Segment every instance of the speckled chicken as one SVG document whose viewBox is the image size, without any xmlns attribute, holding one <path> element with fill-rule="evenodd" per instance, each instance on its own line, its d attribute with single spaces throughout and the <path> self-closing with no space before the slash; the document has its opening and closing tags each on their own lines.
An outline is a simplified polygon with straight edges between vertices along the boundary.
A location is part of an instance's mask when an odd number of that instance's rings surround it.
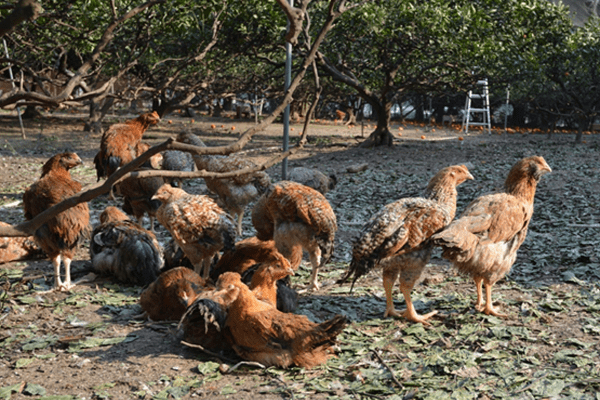
<svg viewBox="0 0 600 400">
<path fill-rule="evenodd" d="M 316 190 L 295 182 L 282 181 L 273 185 L 256 203 L 252 212 L 252 222 L 257 232 L 256 237 L 261 240 L 274 240 L 278 250 L 292 263 L 292 267 L 297 268 L 294 258 L 299 246 L 308 252 L 312 267 L 309 289 L 319 289 L 318 274 L 319 268 L 329 261 L 334 248 L 334 240 L 337 229 L 336 217 L 327 199 Z"/>
<path fill-rule="evenodd" d="M 171 234 L 173 238 L 193 264 L 196 270 L 204 279 L 208 278 L 209 270 L 213 257 L 220 251 L 234 248 L 236 234 L 235 224 L 230 215 L 225 212 L 208 196 L 187 194 L 184 190 L 165 184 L 158 190 L 153 199 L 160 200 L 162 204 L 157 212 L 157 219 Z"/>
<path fill-rule="evenodd" d="M 413 305 L 410 294 L 432 254 L 433 246 L 429 239 L 435 233 L 441 230 L 453 220 L 456 211 L 457 193 L 456 187 L 466 180 L 473 178 L 465 166 L 451 166 L 441 170 L 430 180 L 423 198 L 404 198 L 387 205 L 367 222 L 353 242 L 352 260 L 348 271 L 341 281 L 353 277 L 352 285 L 361 277 L 378 265 L 383 266 L 383 284 L 386 296 L 386 308 L 384 316 L 404 317 L 411 321 L 428 324 L 427 320 L 438 312 L 434 311 L 424 315 L 418 315 Z M 392 292 L 399 275 L 400 277 L 400 290 L 404 297 L 407 309 L 403 312 L 395 311 Z"/>
<path fill-rule="evenodd" d="M 242 221 L 245 208 L 250 202 L 254 200 L 270 186 L 270 177 L 263 170 L 249 174 L 245 174 L 237 177 L 223 179 L 209 178 L 205 178 L 207 188 L 218 196 L 224 208 L 237 218 L 237 231 L 238 235 L 242 235 Z M 198 170 L 205 170 L 209 172 L 219 172 L 221 173 L 235 171 L 247 168 L 256 167 L 255 163 L 236 154 L 227 156 L 209 155 L 194 155 L 193 157 Z M 181 142 L 201 147 L 206 147 L 200 138 L 190 132 L 186 132 L 179 135 L 177 140 Z"/>
<path fill-rule="evenodd" d="M 157 278 L 164 263 L 161 248 L 154 234 L 132 221 L 121 211 L 115 207 L 109 206 L 100 214 L 100 223 L 93 231 L 90 246 L 90 257 L 94 270 L 99 273 L 113 277 L 119 282 L 147 286 Z"/>
<path fill-rule="evenodd" d="M 88 237 L 90 232 L 89 217 L 89 209 L 87 203 L 80 203 L 60 213 L 39 227 L 34 234 L 35 241 L 51 259 L 54 267 L 55 290 L 70 290 L 73 286 L 70 273 L 70 265 L 78 246 Z M 41 178 L 29 187 L 23 194 L 23 202 L 25 218 L 29 220 L 44 211 L 81 191 L 81 184 L 72 179 L 69 170 L 82 164 L 80 157 L 74 153 L 65 152 L 54 156 L 47 161 L 42 168 Z M 61 261 L 65 269 L 65 278 L 62 282 L 60 270 Z"/>
<path fill-rule="evenodd" d="M 104 133 L 101 140 L 100 150 L 94 158 L 94 162 L 97 173 L 98 180 L 108 177 L 112 174 L 120 167 L 130 162 L 137 157 L 138 150 L 136 146 L 140 141 L 146 130 L 152 125 L 157 124 L 160 120 L 159 114 L 155 111 L 150 113 L 146 113 L 141 115 L 135 119 L 111 125 Z"/>
<path fill-rule="evenodd" d="M 222 274 L 217 283 L 217 289 L 229 291 L 234 299 L 228 307 L 225 325 L 231 335 L 234 351 L 241 357 L 246 360 L 258 362 L 266 366 L 275 366 L 286 368 L 293 365 L 310 368 L 323 363 L 332 355 L 331 348 L 347 323 L 346 317 L 338 314 L 333 318 L 319 324 L 310 321 L 306 316 L 280 312 L 273 305 L 261 300 L 242 282 L 239 274 L 232 272 Z"/>
<path fill-rule="evenodd" d="M 140 305 L 150 320 L 159 321 L 179 321 L 187 309 L 201 292 L 214 290 L 214 286 L 210 285 L 194 271 L 184 267 L 178 267 L 164 272 L 141 293 L 140 300 Z"/>
<path fill-rule="evenodd" d="M 157 211 L 161 204 L 159 200 L 151 200 L 156 192 L 165 182 L 163 177 L 157 176 L 155 177 L 146 177 L 142 178 L 136 177 L 129 177 L 120 182 L 115 185 L 116 191 L 123 196 L 123 210 L 127 213 L 134 216 L 142 227 L 143 225 L 143 217 L 147 214 L 150 220 L 150 230 L 154 232 L 154 221 Z M 142 165 L 139 171 L 160 169 L 160 164 L 162 160 L 162 155 L 158 153 L 154 155 Z M 149 149 L 148 143 L 141 142 L 136 145 L 136 156 L 139 156 Z"/>
<path fill-rule="evenodd" d="M 40 258 L 44 256 L 43 252 L 35 242 L 34 238 L 30 236 L 31 237 L 0 237 L 0 264 L 8 263 L 9 262 Z M 8 227 L 12 225 L 0 221 L 0 226 Z"/>
<path fill-rule="evenodd" d="M 333 173 L 327 176 L 318 170 L 313 168 L 301 167 L 297 167 L 290 170 L 288 180 L 300 183 L 304 185 L 312 188 L 318 191 L 324 195 L 329 191 L 334 189 L 337 183 L 337 177 Z"/>
<path fill-rule="evenodd" d="M 523 158 L 513 166 L 506 179 L 503 192 L 481 196 L 470 203 L 459 218 L 454 221 L 442 231 L 432 237 L 433 243 L 443 248 L 443 257 L 451 260 L 458 270 L 474 278 L 477 291 L 476 309 L 490 315 L 506 317 L 493 307 L 491 295 L 492 286 L 509 272 L 516 259 L 517 251 L 525 239 L 533 211 L 534 198 L 538 181 L 546 173 L 552 170 L 541 156 Z M 482 282 L 485 287 L 486 295 L 485 304 L 482 295 Z"/>
</svg>

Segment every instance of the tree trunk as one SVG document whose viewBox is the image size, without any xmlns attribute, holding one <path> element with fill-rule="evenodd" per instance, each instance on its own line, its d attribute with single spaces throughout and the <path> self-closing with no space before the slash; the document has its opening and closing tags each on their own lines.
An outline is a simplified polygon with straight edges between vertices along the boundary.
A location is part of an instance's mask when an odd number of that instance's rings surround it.
<svg viewBox="0 0 600 400">
<path fill-rule="evenodd" d="M 95 133 L 95 134 L 104 132 L 103 130 L 101 122 L 112 106 L 114 102 L 114 98 L 108 98 L 103 101 L 101 108 L 97 102 L 93 101 L 90 102 L 90 112 L 88 121 L 85 124 L 83 130 L 87 132 Z"/>
<path fill-rule="evenodd" d="M 386 145 L 391 147 L 393 144 L 393 136 L 389 129 L 389 126 L 391 114 L 391 102 L 389 102 L 384 105 L 380 104 L 371 104 L 371 105 L 377 116 L 377 127 L 364 142 L 361 143 L 359 147 L 364 148 L 370 148 L 370 147 Z"/>
<path fill-rule="evenodd" d="M 28 105 L 22 115 L 23 120 L 24 119 L 33 119 L 38 117 L 42 114 L 37 110 L 35 106 L 31 105 Z"/>
</svg>

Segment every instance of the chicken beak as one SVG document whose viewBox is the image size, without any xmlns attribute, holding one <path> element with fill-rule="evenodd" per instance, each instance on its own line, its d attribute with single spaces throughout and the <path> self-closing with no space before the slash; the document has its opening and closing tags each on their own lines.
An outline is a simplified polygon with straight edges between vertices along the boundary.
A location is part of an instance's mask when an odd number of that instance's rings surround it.
<svg viewBox="0 0 600 400">
<path fill-rule="evenodd" d="M 295 275 L 295 273 L 293 269 L 291 268 L 287 268 L 286 270 L 290 276 Z"/>
<path fill-rule="evenodd" d="M 474 178 L 471 173 L 468 172 L 466 178 L 466 180 L 474 180 Z"/>
</svg>

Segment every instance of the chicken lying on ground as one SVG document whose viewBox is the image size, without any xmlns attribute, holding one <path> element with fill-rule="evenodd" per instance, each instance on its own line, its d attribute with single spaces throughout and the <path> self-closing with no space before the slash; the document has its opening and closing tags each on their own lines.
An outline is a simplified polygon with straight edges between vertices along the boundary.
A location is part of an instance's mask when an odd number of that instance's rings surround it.
<svg viewBox="0 0 600 400">
<path fill-rule="evenodd" d="M 35 242 L 33 237 L 0 237 L 0 264 L 8 263 L 9 262 L 40 258 L 44 256 L 43 252 Z M 0 221 L 0 226 L 8 227 L 12 225 Z"/>
<path fill-rule="evenodd" d="M 319 324 L 311 322 L 306 316 L 280 312 L 274 306 L 257 298 L 255 294 L 242 282 L 239 274 L 232 272 L 227 272 L 220 277 L 217 283 L 217 290 L 227 290 L 234 299 L 228 307 L 225 326 L 229 330 L 233 343 L 233 349 L 242 359 L 259 362 L 265 366 L 276 366 L 284 368 L 294 365 L 301 367 L 312 367 L 324 363 L 331 355 L 331 348 L 338 334 L 342 332 L 347 323 L 346 317 L 338 314 L 332 319 Z"/>
<path fill-rule="evenodd" d="M 140 305 L 148 317 L 154 321 L 179 321 L 187 309 L 194 301 L 200 292 L 214 290 L 206 281 L 193 271 L 184 267 L 179 267 L 164 272 L 143 291 L 140 297 Z"/>
<path fill-rule="evenodd" d="M 224 207 L 228 212 L 237 217 L 237 232 L 241 237 L 242 231 L 242 223 L 245 207 L 267 189 L 270 185 L 270 177 L 263 171 L 256 172 L 235 177 L 222 179 L 212 178 L 205 178 L 207 188 L 218 196 Z M 207 155 L 193 155 L 194 160 L 198 170 L 205 170 L 209 172 L 218 172 L 222 173 L 240 170 L 246 168 L 256 167 L 256 163 L 235 154 L 227 156 Z M 201 147 L 206 147 L 200 138 L 193 134 L 187 132 L 179 135 L 177 140 L 181 142 Z"/>
<path fill-rule="evenodd" d="M 262 300 L 276 307 L 279 311 L 289 313 L 294 312 L 298 304 L 298 295 L 295 290 L 290 287 L 291 284 L 290 277 L 294 272 L 290 265 L 289 261 L 279 254 L 278 260 L 254 265 L 241 274 L 243 282 L 249 286 L 258 299 Z"/>
<path fill-rule="evenodd" d="M 475 281 L 477 292 L 476 309 L 490 315 L 506 317 L 494 308 L 491 296 L 492 286 L 509 272 L 516 259 L 517 251 L 525 239 L 532 215 L 536 186 L 542 175 L 552 170 L 541 156 L 523 158 L 513 166 L 506 179 L 503 192 L 481 196 L 470 203 L 460 217 L 454 221 L 441 232 L 435 234 L 432 238 L 434 244 L 443 247 L 443 257 L 451 260 L 458 270 L 471 276 Z M 484 305 L 481 283 L 485 284 L 486 300 Z"/>
<path fill-rule="evenodd" d="M 335 234 L 337 230 L 336 217 L 327 199 L 316 190 L 295 182 L 282 181 L 273 185 L 256 203 L 252 212 L 252 222 L 257 232 L 257 238 L 261 240 L 274 240 L 277 249 L 291 262 L 293 267 L 297 268 L 294 254 L 299 245 L 309 253 L 312 269 L 309 289 L 319 290 L 318 277 L 319 268 L 329 261 L 333 251 Z"/>
<path fill-rule="evenodd" d="M 69 290 L 74 286 L 71 282 L 70 265 L 79 244 L 89 236 L 90 229 L 89 220 L 89 209 L 87 203 L 80 203 L 60 213 L 42 225 L 34 234 L 35 241 L 52 260 L 55 280 L 54 289 L 63 290 Z M 71 177 L 69 170 L 83 163 L 77 154 L 68 152 L 53 156 L 43 165 L 41 178 L 29 187 L 23 195 L 23 202 L 25 218 L 29 220 L 44 211 L 81 191 L 81 185 Z M 61 281 L 60 266 L 62 260 L 65 270 L 65 280 Z"/>
<path fill-rule="evenodd" d="M 386 296 L 386 309 L 384 316 L 404 317 L 411 321 L 424 323 L 438 311 L 434 311 L 424 315 L 418 315 L 413 305 L 410 294 L 432 254 L 433 246 L 429 240 L 430 236 L 442 229 L 451 222 L 455 215 L 456 210 L 457 192 L 456 187 L 468 179 L 474 179 L 465 166 L 453 166 L 442 169 L 430 180 L 424 198 L 404 198 L 387 205 L 367 222 L 359 235 L 353 242 L 352 260 L 349 269 L 341 281 L 353 277 L 352 285 L 362 276 L 378 265 L 383 266 L 383 284 Z M 400 290 L 404 297 L 407 309 L 403 312 L 395 311 L 392 290 L 400 274 Z"/>
<path fill-rule="evenodd" d="M 260 241 L 255 236 L 236 243 L 234 249 L 224 251 L 216 264 L 211 268 L 210 278 L 214 283 L 222 273 L 229 272 L 236 272 L 242 275 L 242 281 L 251 287 L 258 284 L 253 279 L 258 269 L 275 265 L 280 265 L 285 270 L 291 266 L 288 260 L 283 257 L 276 249 L 273 241 Z M 291 287 L 290 273 L 283 278 L 276 280 L 276 301 L 273 302 L 281 312 L 292 312 L 296 309 L 298 302 L 298 294 Z M 187 258 L 174 242 L 170 242 L 165 248 L 167 255 L 169 268 L 180 266 L 193 267 Z M 300 246 L 297 257 L 298 265 L 302 255 Z"/>
<path fill-rule="evenodd" d="M 262 241 L 255 236 L 241 240 L 236 243 L 234 248 L 223 253 L 212 270 L 210 276 L 215 282 L 222 273 L 231 271 L 243 274 L 250 268 L 256 264 L 263 263 L 276 262 L 280 260 L 281 254 L 277 249 L 273 240 Z M 301 262 L 302 250 L 301 246 L 296 246 L 290 261 L 292 268 L 296 269 Z"/>
<path fill-rule="evenodd" d="M 334 189 L 337 183 L 337 178 L 333 173 L 328 177 L 318 170 L 317 169 L 302 167 L 298 167 L 291 169 L 287 180 L 300 183 L 304 185 L 312 188 L 324 195 L 329 191 Z"/>
<path fill-rule="evenodd" d="M 228 330 L 224 329 L 229 306 L 234 299 L 226 288 L 218 292 L 205 290 L 198 292 L 197 298 L 182 317 L 180 324 L 184 330 L 184 336 L 186 341 L 216 350 L 230 350 L 232 341 Z M 251 282 L 246 283 L 258 299 L 274 306 L 281 301 L 281 289 L 278 283 L 294 272 L 289 266 L 289 262 L 279 255 L 279 259 L 273 262 L 266 263 L 251 267 L 246 272 L 251 274 Z"/>
<path fill-rule="evenodd" d="M 152 199 L 156 192 L 165 182 L 163 177 L 155 176 L 157 177 L 146 177 L 142 178 L 136 177 L 129 177 L 116 184 L 115 187 L 118 193 L 123 196 L 123 210 L 136 218 L 140 226 L 143 226 L 143 217 L 147 214 L 150 220 L 150 230 L 154 232 L 154 221 L 157 211 L 161 204 L 160 201 Z M 139 170 L 153 170 L 160 169 L 160 165 L 162 158 L 162 154 L 155 154 L 150 159 L 145 162 Z M 138 157 L 143 153 L 148 150 L 150 146 L 146 143 L 140 142 L 136 147 L 136 153 Z"/>
<path fill-rule="evenodd" d="M 100 216 L 100 224 L 94 229 L 90 246 L 90 257 L 94 270 L 100 274 L 109 275 L 121 282 L 145 286 L 150 284 L 157 278 L 164 263 L 161 248 L 154 234 L 130 220 L 125 214 L 113 206 L 106 208 Z"/>
<path fill-rule="evenodd" d="M 160 200 L 162 204 L 157 212 L 157 219 L 171 234 L 173 238 L 195 267 L 195 271 L 205 279 L 209 277 L 209 269 L 214 256 L 220 251 L 234 248 L 236 233 L 235 224 L 231 216 L 226 213 L 208 196 L 187 194 L 184 190 L 164 184 L 156 193 L 152 199 Z"/>
<path fill-rule="evenodd" d="M 95 155 L 94 162 L 98 180 L 108 177 L 114 173 L 118 168 L 130 162 L 138 156 L 136 146 L 140 141 L 144 133 L 150 126 L 158 123 L 160 119 L 158 114 L 155 110 L 154 112 L 143 114 L 135 119 L 111 125 L 104 133 L 101 140 L 100 151 Z"/>
</svg>

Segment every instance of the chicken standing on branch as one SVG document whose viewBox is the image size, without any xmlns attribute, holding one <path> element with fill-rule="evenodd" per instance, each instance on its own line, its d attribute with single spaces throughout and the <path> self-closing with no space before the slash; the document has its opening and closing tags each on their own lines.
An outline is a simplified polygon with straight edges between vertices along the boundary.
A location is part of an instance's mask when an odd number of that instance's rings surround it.
<svg viewBox="0 0 600 400">
<path fill-rule="evenodd" d="M 185 267 L 179 267 L 164 272 L 141 293 L 140 300 L 140 305 L 149 318 L 154 321 L 179 321 L 187 309 L 202 291 L 207 291 L 214 290 L 214 286 L 207 285 L 209 284 L 195 272 Z"/>
<path fill-rule="evenodd" d="M 491 296 L 492 286 L 509 272 L 516 259 L 517 251 L 525 239 L 532 215 L 536 186 L 542 175 L 552 170 L 541 156 L 523 158 L 513 166 L 506 179 L 503 192 L 481 196 L 470 203 L 460 217 L 443 230 L 432 237 L 433 243 L 443 248 L 443 257 L 451 260 L 458 270 L 471 276 L 475 281 L 477 292 L 476 309 L 488 315 L 505 317 L 493 307 Z M 486 291 L 486 300 L 484 305 L 482 293 L 482 282 Z"/>
<path fill-rule="evenodd" d="M 334 249 L 334 240 L 337 229 L 336 217 L 327 199 L 316 190 L 295 182 L 282 181 L 273 185 L 257 202 L 252 212 L 252 222 L 257 232 L 257 238 L 261 240 L 274 240 L 277 248 L 291 263 L 293 268 L 297 268 L 294 259 L 299 245 L 309 253 L 312 269 L 309 289 L 319 290 L 319 285 L 317 281 L 319 268 L 329 261 Z"/>
<path fill-rule="evenodd" d="M 235 224 L 230 215 L 226 213 L 208 196 L 187 194 L 184 190 L 165 184 L 157 192 L 153 198 L 161 201 L 161 205 L 157 212 L 157 219 L 171 234 L 176 243 L 190 260 L 196 270 L 204 279 L 208 278 L 210 266 L 213 258 L 220 250 L 233 249 L 236 235 Z"/>
<path fill-rule="evenodd" d="M 89 209 L 87 203 L 81 203 L 60 213 L 39 227 L 34 234 L 35 241 L 51 259 L 54 267 L 55 289 L 62 290 L 70 290 L 73 286 L 71 282 L 70 265 L 79 244 L 89 236 L 90 229 L 89 220 Z M 23 203 L 26 219 L 29 220 L 47 209 L 80 192 L 82 187 L 80 183 L 72 179 L 69 170 L 83 163 L 77 154 L 68 152 L 53 156 L 43 165 L 41 178 L 28 188 L 23 195 Z M 62 260 L 65 270 L 65 280 L 61 281 L 60 266 Z"/>
<path fill-rule="evenodd" d="M 0 264 L 16 261 L 24 260 L 43 257 L 44 253 L 35 242 L 33 237 L 0 237 Z M 10 227 L 10 224 L 0 221 L 0 226 L 5 227 Z"/>
<path fill-rule="evenodd" d="M 411 321 L 427 324 L 427 320 L 438 312 L 434 311 L 424 315 L 418 315 L 413 305 L 410 294 L 432 254 L 433 244 L 429 241 L 430 236 L 447 226 L 455 216 L 457 197 L 456 187 L 468 179 L 474 179 L 465 166 L 451 166 L 441 170 L 430 180 L 424 198 L 404 198 L 387 205 L 366 223 L 358 237 L 354 240 L 352 258 L 348 271 L 341 280 L 342 282 L 353 276 L 352 287 L 357 279 L 379 265 L 383 266 L 383 284 L 386 296 L 386 309 L 384 316 L 404 317 Z M 397 312 L 394 307 L 392 290 L 400 274 L 400 288 L 406 303 L 406 312 Z"/>
<path fill-rule="evenodd" d="M 100 150 L 94 158 L 94 162 L 97 173 L 97 179 L 105 178 L 111 175 L 120 167 L 130 162 L 138 156 L 136 146 L 140 141 L 144 133 L 150 126 L 158 123 L 160 119 L 158 114 L 155 110 L 154 112 L 143 114 L 135 119 L 111 125 L 104 133 L 101 140 Z"/>
<path fill-rule="evenodd" d="M 291 170 L 288 177 L 288 180 L 300 183 L 304 185 L 312 188 L 324 195 L 329 191 L 334 189 L 337 182 L 337 178 L 333 173 L 328 177 L 317 169 L 302 167 L 296 167 Z"/>
<path fill-rule="evenodd" d="M 205 178 L 207 188 L 218 196 L 224 208 L 233 215 L 237 217 L 237 232 L 241 237 L 242 231 L 242 223 L 245 207 L 267 189 L 270 185 L 270 177 L 263 171 L 256 172 L 242 175 L 230 178 Z M 222 173 L 236 171 L 243 169 L 256 167 L 255 163 L 235 154 L 227 156 L 207 155 L 193 155 L 198 170 L 204 170 L 210 172 L 217 172 Z M 206 147 L 200 138 L 193 134 L 186 132 L 179 135 L 177 139 L 180 142 L 190 144 L 201 147 Z"/>
<path fill-rule="evenodd" d="M 100 224 L 94 229 L 90 246 L 90 256 L 92 264 L 96 272 L 112 276 L 121 282 L 145 286 L 150 284 L 157 278 L 164 263 L 161 248 L 154 234 L 130 220 L 125 214 L 115 207 L 106 207 L 100 216 Z"/>
<path fill-rule="evenodd" d="M 150 230 L 154 233 L 154 221 L 157 211 L 161 204 L 159 200 L 151 200 L 158 189 L 165 183 L 165 178 L 158 176 L 141 178 L 132 176 L 125 179 L 116 184 L 115 187 L 118 193 L 123 196 L 123 210 L 127 213 L 134 216 L 142 227 L 143 225 L 143 218 L 146 213 L 150 220 Z M 154 155 L 143 164 L 139 170 L 155 170 L 160 169 L 160 164 L 163 156 L 159 153 Z M 146 143 L 140 142 L 136 147 L 136 153 L 138 157 L 151 147 Z"/>
<path fill-rule="evenodd" d="M 338 334 L 342 332 L 347 323 L 346 317 L 338 314 L 330 320 L 318 324 L 310 321 L 306 316 L 280 312 L 272 305 L 257 298 L 255 294 L 242 282 L 239 274 L 232 272 L 227 272 L 221 276 L 217 282 L 217 290 L 228 290 L 235 300 L 230 304 L 227 312 L 226 327 L 230 331 L 233 342 L 233 349 L 242 359 L 259 362 L 265 366 L 275 366 L 286 368 L 292 365 L 309 368 L 324 363 L 331 355 L 331 349 Z"/>
</svg>

